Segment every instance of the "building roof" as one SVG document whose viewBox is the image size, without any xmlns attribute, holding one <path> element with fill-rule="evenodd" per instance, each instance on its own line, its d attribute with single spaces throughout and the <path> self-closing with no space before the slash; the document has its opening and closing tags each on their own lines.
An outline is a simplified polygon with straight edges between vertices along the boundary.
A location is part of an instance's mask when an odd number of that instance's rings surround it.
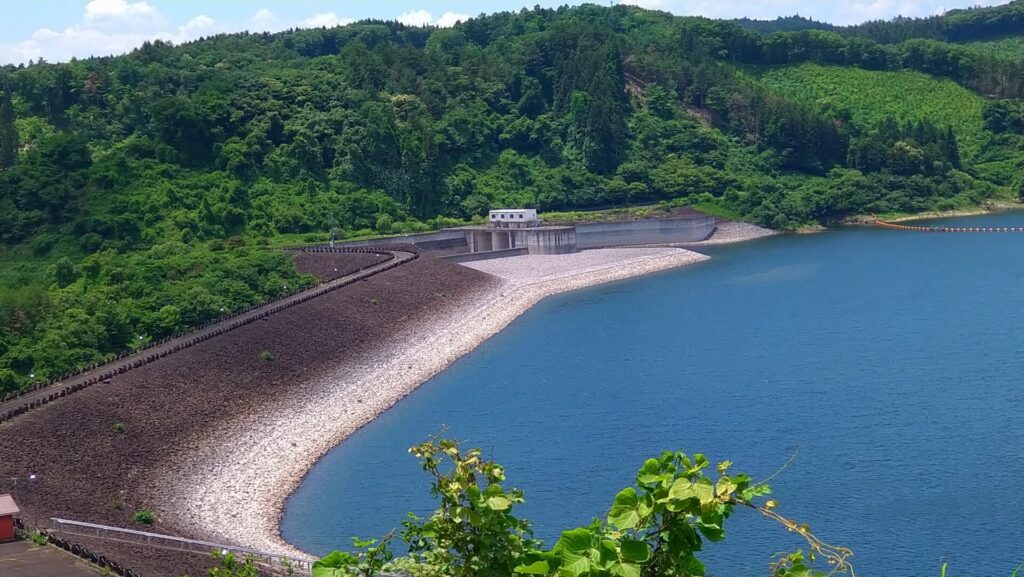
<svg viewBox="0 0 1024 577">
<path fill-rule="evenodd" d="M 0 495 L 0 516 L 12 515 L 20 512 L 20 510 L 9 493 L 8 494 Z"/>
</svg>

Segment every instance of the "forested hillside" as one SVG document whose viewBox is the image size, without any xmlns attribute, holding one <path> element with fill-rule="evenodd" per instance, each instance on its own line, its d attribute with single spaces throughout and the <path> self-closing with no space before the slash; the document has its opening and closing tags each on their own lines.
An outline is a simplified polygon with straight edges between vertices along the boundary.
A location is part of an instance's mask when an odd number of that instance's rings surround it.
<svg viewBox="0 0 1024 577">
<path fill-rule="evenodd" d="M 285 256 L 263 247 L 281 241 L 324 239 L 330 229 L 342 236 L 397 233 L 454 224 L 506 205 L 561 210 L 662 202 L 696 205 L 784 229 L 861 213 L 966 207 L 993 197 L 1016 198 L 1024 189 L 1024 62 L 1003 50 L 948 42 L 1012 42 L 1021 36 L 1024 0 L 1000 7 L 951 12 L 949 16 L 830 29 L 795 18 L 764 34 L 733 22 L 678 17 L 628 6 L 540 9 L 478 17 L 448 30 L 369 21 L 328 29 L 216 36 L 177 47 L 154 41 L 125 56 L 0 68 L 0 393 L 187 327 L 305 282 Z"/>
</svg>

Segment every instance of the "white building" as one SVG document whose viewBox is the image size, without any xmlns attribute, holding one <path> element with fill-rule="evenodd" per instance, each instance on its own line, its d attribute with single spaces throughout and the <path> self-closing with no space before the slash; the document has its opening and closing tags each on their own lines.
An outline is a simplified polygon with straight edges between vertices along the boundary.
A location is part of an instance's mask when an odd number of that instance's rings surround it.
<svg viewBox="0 0 1024 577">
<path fill-rule="evenodd" d="M 540 222 L 536 209 L 499 209 L 497 210 L 490 210 L 488 220 L 489 226 L 499 228 L 523 228 L 539 226 Z"/>
</svg>

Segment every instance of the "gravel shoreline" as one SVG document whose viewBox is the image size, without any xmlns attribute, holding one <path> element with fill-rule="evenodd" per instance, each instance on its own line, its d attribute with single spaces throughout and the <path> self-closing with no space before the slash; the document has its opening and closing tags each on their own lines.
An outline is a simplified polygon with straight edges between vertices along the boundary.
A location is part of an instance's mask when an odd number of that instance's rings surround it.
<svg viewBox="0 0 1024 577">
<path fill-rule="evenodd" d="M 283 540 L 279 528 L 285 502 L 321 456 L 458 359 L 478 346 L 547 296 L 700 262 L 710 257 L 678 247 L 635 247 L 593 250 L 567 255 L 527 255 L 463 264 L 498 278 L 500 282 L 465 302 L 404 327 L 372 354 L 359 355 L 321 378 L 295 390 L 275 404 L 274 410 L 245 415 L 223 424 L 194 442 L 186 458 L 167 463 L 157 491 L 164 496 L 163 513 L 177 525 L 192 524 L 209 538 L 303 559 L 315 558 Z M 713 236 L 690 247 L 737 243 L 778 234 L 768 229 L 737 222 L 720 222 Z M 168 486 L 191 487 L 188 492 L 159 490 Z"/>
<path fill-rule="evenodd" d="M 28 524 L 45 527 L 51 516 L 136 529 L 310 558 L 281 540 L 277 525 L 285 500 L 320 456 L 547 295 L 695 262 L 707 258 L 676 247 L 595 250 L 561 257 L 535 256 L 472 263 L 477 270 L 425 256 L 384 273 L 296 306 L 80 392 L 72 398 L 0 425 L 0 492 L 13 492 Z M 88 542 L 89 548 L 143 574 L 156 577 L 204 574 L 211 561 L 205 555 L 152 549 L 113 541 Z M 296 258 L 300 267 L 325 277 L 359 264 L 357 255 L 334 253 Z M 158 519 L 152 530 L 131 520 L 134 510 L 151 509 Z M 13 481 L 31 472 L 38 478 L 32 487 Z M 274 362 L 260 361 L 262 351 L 273 350 Z M 730 230 L 721 226 L 712 241 Z"/>
<path fill-rule="evenodd" d="M 604 249 L 559 256 L 530 255 L 470 263 L 471 267 L 501 278 L 501 282 L 464 303 L 405 328 L 372 355 L 363 355 L 276 402 L 273 409 L 244 415 L 221 425 L 189 445 L 192 450 L 165 464 L 163 479 L 149 490 L 163 496 L 162 515 L 178 526 L 193 525 L 209 538 L 261 550 L 311 559 L 310 555 L 285 542 L 279 534 L 279 520 L 286 500 L 321 456 L 439 372 L 495 334 L 543 298 L 558 293 L 700 262 L 710 257 L 684 249 L 665 247 L 651 248 Z M 189 491 L 166 491 L 167 487 L 188 487 Z"/>
</svg>

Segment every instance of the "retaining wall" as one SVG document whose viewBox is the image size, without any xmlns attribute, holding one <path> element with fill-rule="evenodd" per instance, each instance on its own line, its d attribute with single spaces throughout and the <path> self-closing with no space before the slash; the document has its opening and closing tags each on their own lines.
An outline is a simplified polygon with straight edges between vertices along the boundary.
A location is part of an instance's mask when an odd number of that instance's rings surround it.
<svg viewBox="0 0 1024 577">
<path fill-rule="evenodd" d="M 715 218 L 711 216 L 702 216 L 677 219 L 660 219 L 584 224 L 576 225 L 576 243 L 579 249 L 587 249 L 620 246 L 683 243 L 705 240 L 715 229 Z"/>
<path fill-rule="evenodd" d="M 578 249 L 578 234 L 577 227 L 548 227 L 528 229 L 513 229 L 516 235 L 515 243 L 517 247 L 526 246 L 530 254 L 537 254 L 546 255 L 575 253 Z"/>
<path fill-rule="evenodd" d="M 464 253 L 437 257 L 441 260 L 454 263 L 460 263 L 484 260 L 529 254 L 528 247 L 518 247 L 502 250 L 493 250 L 485 252 L 469 253 Z"/>
<path fill-rule="evenodd" d="M 56 535 L 46 530 L 35 530 L 40 534 L 51 544 L 62 549 L 103 570 L 107 574 L 125 577 L 140 577 L 137 572 L 99 554 L 93 552 L 85 547 Z M 15 530 L 22 538 L 28 539 L 31 531 L 22 518 L 14 518 Z"/>
<path fill-rule="evenodd" d="M 434 232 L 406 235 L 394 237 L 343 242 L 336 242 L 336 246 L 349 247 L 385 247 L 396 244 L 412 244 L 422 250 L 431 251 L 452 251 L 469 250 L 465 231 L 454 229 L 447 229 Z"/>
</svg>

